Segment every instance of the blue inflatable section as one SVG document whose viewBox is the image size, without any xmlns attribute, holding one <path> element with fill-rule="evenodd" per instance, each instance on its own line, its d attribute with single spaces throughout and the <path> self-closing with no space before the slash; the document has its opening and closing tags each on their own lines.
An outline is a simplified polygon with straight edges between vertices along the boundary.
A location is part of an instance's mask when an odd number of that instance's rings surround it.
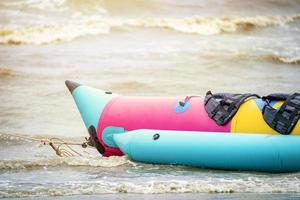
<svg viewBox="0 0 300 200">
<path fill-rule="evenodd" d="M 115 142 L 125 155 L 134 160 L 142 162 L 158 164 L 175 164 L 186 165 L 204 168 L 209 168 L 227 170 L 242 170 L 251 171 L 274 172 L 291 172 L 300 171 L 300 136 L 282 135 L 248 134 L 238 134 L 206 132 L 170 131 L 141 129 L 120 134 L 113 135 Z"/>
<path fill-rule="evenodd" d="M 72 93 L 73 96 L 81 115 L 87 128 L 91 126 L 94 126 L 97 130 L 99 118 L 106 104 L 114 97 L 118 95 L 110 94 L 106 94 L 105 91 L 100 90 L 85 86 L 78 86 Z"/>
</svg>

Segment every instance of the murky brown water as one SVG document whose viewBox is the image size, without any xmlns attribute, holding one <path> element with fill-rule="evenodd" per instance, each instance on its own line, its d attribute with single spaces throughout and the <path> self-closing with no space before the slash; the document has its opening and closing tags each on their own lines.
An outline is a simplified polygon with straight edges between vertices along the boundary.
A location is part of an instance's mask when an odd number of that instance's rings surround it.
<svg viewBox="0 0 300 200">
<path fill-rule="evenodd" d="M 300 5 L 299 1 L 189 1 L 136 0 L 132 1 L 80 1 L 37 0 L 15 1 L 2 0 L 0 4 L 0 132 L 7 133 L 39 136 L 44 135 L 55 135 L 73 138 L 86 136 L 86 131 L 73 100 L 64 85 L 66 79 L 126 95 L 183 96 L 193 94 L 204 95 L 207 90 L 218 92 L 254 92 L 262 95 L 274 92 L 300 92 Z M 1 140 L 0 155 L 0 197 L 17 197 L 63 195 L 134 193 L 209 193 L 214 192 L 296 193 L 300 191 L 299 174 L 274 175 L 251 173 L 222 172 L 181 167 L 134 164 L 122 157 L 109 160 L 98 157 L 97 152 L 92 152 L 92 157 L 85 158 L 63 159 L 57 158 L 49 147 L 37 148 L 35 143 L 20 142 L 3 136 Z"/>
</svg>

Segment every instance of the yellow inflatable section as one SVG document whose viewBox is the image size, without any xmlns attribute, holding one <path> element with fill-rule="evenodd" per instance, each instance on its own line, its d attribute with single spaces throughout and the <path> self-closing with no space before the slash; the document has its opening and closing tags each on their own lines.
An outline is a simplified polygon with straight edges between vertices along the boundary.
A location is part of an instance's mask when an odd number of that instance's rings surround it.
<svg viewBox="0 0 300 200">
<path fill-rule="evenodd" d="M 241 105 L 238 111 L 233 118 L 231 122 L 231 132 L 234 133 L 252 133 L 271 134 L 280 134 L 274 130 L 264 121 L 262 113 L 255 101 L 254 99 L 250 99 Z M 296 135 L 300 135 L 300 119 L 298 122 L 291 133 L 291 134 Z M 275 103 L 273 107 L 276 108 L 283 104 L 282 100 L 281 102 L 279 102 Z"/>
</svg>

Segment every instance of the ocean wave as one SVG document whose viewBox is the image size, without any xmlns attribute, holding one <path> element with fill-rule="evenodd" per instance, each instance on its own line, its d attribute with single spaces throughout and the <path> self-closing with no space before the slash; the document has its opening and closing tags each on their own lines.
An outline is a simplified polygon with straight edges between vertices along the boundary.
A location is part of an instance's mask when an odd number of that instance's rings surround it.
<svg viewBox="0 0 300 200">
<path fill-rule="evenodd" d="M 197 16 L 189 18 L 183 19 L 149 19 L 130 22 L 127 24 L 137 27 L 146 27 L 165 28 L 185 33 L 191 33 L 203 35 L 210 35 L 224 33 L 231 33 L 241 31 L 247 31 L 251 30 L 255 27 L 264 27 L 274 25 L 283 25 L 287 23 L 291 22 L 297 19 L 300 19 L 300 15 L 293 16 L 267 16 L 245 17 L 240 18 L 238 17 L 223 17 L 219 18 L 205 17 L 201 17 Z"/>
<path fill-rule="evenodd" d="M 95 35 L 109 33 L 110 27 L 103 23 L 88 22 L 84 23 L 57 25 L 49 25 L 30 27 L 18 27 L 14 28 L 10 27 L 0 28 L 0 44 L 10 44 L 14 45 L 27 44 L 47 44 L 55 42 L 68 41 L 72 40 L 81 36 L 90 35 Z"/>
<path fill-rule="evenodd" d="M 296 55 L 295 56 L 291 55 L 291 56 L 286 55 L 282 55 L 277 52 L 271 50 L 267 52 L 265 50 L 261 49 L 262 50 L 257 50 L 257 52 L 249 51 L 251 52 L 241 51 L 237 51 L 219 52 L 215 52 L 211 50 L 207 52 L 201 52 L 201 56 L 202 56 L 208 59 L 216 59 L 216 58 L 227 61 L 232 62 L 245 61 L 254 60 L 262 62 L 277 63 L 282 64 L 280 63 L 289 64 L 293 64 L 297 65 L 300 64 L 300 57 Z"/>
<path fill-rule="evenodd" d="M 253 55 L 245 53 L 238 53 L 233 56 L 235 60 L 256 60 L 269 62 L 276 63 L 282 64 L 280 63 L 289 64 L 293 64 L 297 65 L 300 64 L 300 57 L 298 56 L 291 56 L 281 55 L 277 53 L 265 54 L 257 55 Z"/>
<path fill-rule="evenodd" d="M 284 63 L 289 64 L 300 64 L 300 56 L 290 57 L 283 56 L 277 55 L 271 55 L 270 58 L 271 59 L 276 62 Z"/>
<path fill-rule="evenodd" d="M 104 34 L 108 34 L 114 28 L 132 27 L 137 28 L 158 28 L 167 29 L 184 33 L 192 34 L 209 35 L 225 33 L 229 33 L 250 31 L 257 27 L 264 27 L 278 25 L 283 25 L 300 19 L 300 15 L 295 15 L 293 16 L 266 16 L 244 17 L 225 17 L 217 18 L 196 16 L 182 19 L 154 18 L 128 19 L 115 18 L 103 19 L 91 19 L 81 20 L 63 24 L 50 24 L 26 27 L 15 26 L 15 27 L 8 26 L 0 28 L 0 44 L 11 44 L 15 45 L 24 44 L 47 44 L 55 42 L 69 41 L 82 36 Z"/>
<path fill-rule="evenodd" d="M 57 184 L 51 186 L 47 185 L 42 185 L 34 186 L 29 190 L 22 190 L 21 187 L 11 185 L 11 186 L 0 191 L 0 197 L 3 198 L 29 197 L 38 196 L 54 196 L 77 195 L 117 194 L 120 193 L 143 194 L 157 194 L 174 193 L 178 194 L 185 193 L 288 193 L 300 193 L 300 186 L 299 179 L 292 178 L 288 179 L 283 177 L 274 182 L 267 179 L 259 178 L 249 178 L 245 179 L 231 179 L 231 180 L 223 178 L 207 178 L 189 181 L 181 180 L 174 180 L 164 181 L 160 180 L 150 181 L 134 182 L 116 181 L 105 179 L 96 180 L 89 182 L 80 182 L 80 181 Z"/>
<path fill-rule="evenodd" d="M 43 160 L 34 161 L 22 160 L 0 160 L 0 170 L 12 170 L 33 169 L 47 167 L 53 167 L 74 166 L 79 166 L 100 167 L 115 167 L 120 166 L 126 164 L 131 164 L 135 165 L 125 156 L 121 157 L 116 156 L 108 157 L 103 157 L 97 156 L 99 157 L 67 157 Z"/>
</svg>

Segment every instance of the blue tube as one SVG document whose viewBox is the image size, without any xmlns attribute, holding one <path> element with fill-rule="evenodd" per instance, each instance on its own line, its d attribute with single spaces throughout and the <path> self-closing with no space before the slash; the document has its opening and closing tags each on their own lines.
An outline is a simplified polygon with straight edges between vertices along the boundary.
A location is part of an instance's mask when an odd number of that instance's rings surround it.
<svg viewBox="0 0 300 200">
<path fill-rule="evenodd" d="M 205 132 L 173 131 L 153 130 L 142 129 L 127 132 L 122 134 L 117 134 L 113 136 L 116 144 L 122 151 L 125 155 L 134 160 L 147 163 L 160 164 L 175 164 L 192 166 L 204 168 L 208 168 L 228 170 L 242 170 L 251 171 L 274 172 L 293 172 L 300 171 L 300 136 L 284 135 L 248 134 L 233 134 L 227 133 Z"/>
</svg>

